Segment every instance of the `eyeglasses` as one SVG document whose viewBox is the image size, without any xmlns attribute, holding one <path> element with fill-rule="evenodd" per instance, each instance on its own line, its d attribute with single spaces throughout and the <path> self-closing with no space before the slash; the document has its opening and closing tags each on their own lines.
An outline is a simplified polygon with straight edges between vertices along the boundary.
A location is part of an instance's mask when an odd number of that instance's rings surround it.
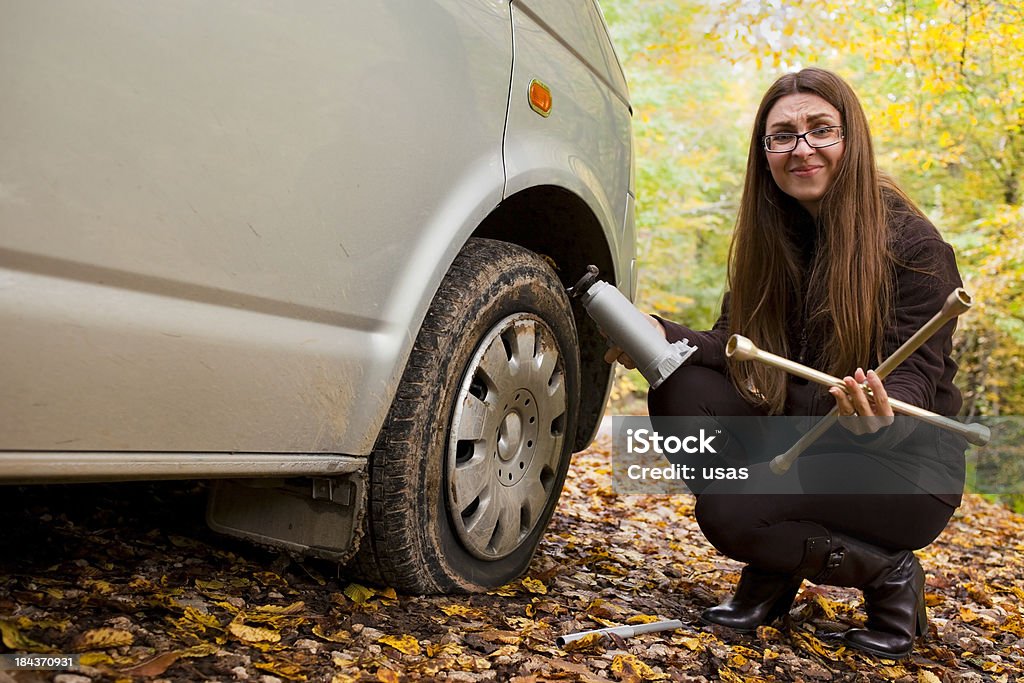
<svg viewBox="0 0 1024 683">
<path fill-rule="evenodd" d="M 763 144 L 766 151 L 772 153 L 784 153 L 794 151 L 802 138 L 811 148 L 823 148 L 837 144 L 844 139 L 843 126 L 828 126 L 809 131 L 801 134 L 787 133 L 768 135 L 763 136 Z"/>
</svg>

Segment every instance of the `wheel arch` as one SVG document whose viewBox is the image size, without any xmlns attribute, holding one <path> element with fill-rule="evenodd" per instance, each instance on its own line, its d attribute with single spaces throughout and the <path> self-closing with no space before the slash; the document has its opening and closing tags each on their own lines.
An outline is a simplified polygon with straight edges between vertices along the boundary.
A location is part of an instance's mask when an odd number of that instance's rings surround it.
<svg viewBox="0 0 1024 683">
<path fill-rule="evenodd" d="M 611 240 L 590 207 L 579 196 L 561 187 L 548 185 L 525 189 L 507 198 L 478 226 L 472 235 L 513 243 L 544 256 L 552 266 L 564 286 L 568 287 L 574 284 L 590 264 L 596 265 L 606 280 L 618 286 L 625 279 L 628 290 L 629 274 L 620 272 L 612 252 Z M 581 380 L 581 399 L 574 451 L 582 450 L 592 441 L 602 416 L 613 376 L 613 368 L 603 360 L 606 345 L 595 324 L 578 302 L 573 300 L 573 309 L 579 340 Z"/>
</svg>

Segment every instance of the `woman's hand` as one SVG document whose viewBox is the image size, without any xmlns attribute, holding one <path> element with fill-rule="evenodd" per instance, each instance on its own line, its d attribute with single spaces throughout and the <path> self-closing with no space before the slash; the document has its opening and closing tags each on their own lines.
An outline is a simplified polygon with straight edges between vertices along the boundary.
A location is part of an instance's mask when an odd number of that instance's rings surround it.
<svg viewBox="0 0 1024 683">
<path fill-rule="evenodd" d="M 619 347 L 613 344 L 604 355 L 604 360 L 610 364 L 618 362 L 626 368 L 630 370 L 636 369 L 636 365 L 633 359 Z M 667 338 L 665 329 L 657 319 L 650 315 L 646 315 L 647 320 L 662 336 Z"/>
<path fill-rule="evenodd" d="M 866 373 L 859 367 L 854 375 L 845 377 L 843 381 L 846 387 L 846 392 L 836 387 L 830 388 L 830 394 L 835 398 L 838 410 L 840 424 L 855 435 L 872 434 L 892 424 L 894 420 L 894 412 L 890 404 L 882 381 L 872 369 Z M 869 395 L 862 386 L 866 382 L 871 391 Z"/>
</svg>

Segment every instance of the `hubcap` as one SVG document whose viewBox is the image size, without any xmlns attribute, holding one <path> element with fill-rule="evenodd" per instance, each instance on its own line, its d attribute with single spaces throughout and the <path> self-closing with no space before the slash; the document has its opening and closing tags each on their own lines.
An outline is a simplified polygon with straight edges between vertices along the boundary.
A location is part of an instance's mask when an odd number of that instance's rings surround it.
<svg viewBox="0 0 1024 683">
<path fill-rule="evenodd" d="M 539 522 L 552 495 L 565 436 L 564 432 L 567 401 L 560 350 L 549 326 L 536 315 L 521 313 L 503 319 L 484 336 L 469 364 L 456 401 L 447 454 L 447 498 L 452 523 L 462 544 L 474 557 L 490 560 L 503 558 L 518 548 Z"/>
</svg>

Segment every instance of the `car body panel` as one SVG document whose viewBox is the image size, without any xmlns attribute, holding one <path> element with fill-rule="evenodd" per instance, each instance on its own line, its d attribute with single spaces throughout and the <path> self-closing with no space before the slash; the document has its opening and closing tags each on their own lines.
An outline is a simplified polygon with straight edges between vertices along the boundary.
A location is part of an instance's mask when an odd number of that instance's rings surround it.
<svg viewBox="0 0 1024 683">
<path fill-rule="evenodd" d="M 0 24 L 0 88 L 6 95 L 0 139 L 0 305 L 5 326 L 4 355 L 19 362 L 5 366 L 0 404 L 2 448 L 17 450 L 236 451 L 368 453 L 390 403 L 405 357 L 434 287 L 460 246 L 451 237 L 469 233 L 502 198 L 501 148 L 512 56 L 508 2 L 333 3 L 217 2 L 146 3 L 106 1 L 94 3 L 6 3 Z"/>
<path fill-rule="evenodd" d="M 81 3 L 42 0 L 0 3 L 0 279 L 0 350 L 0 451 L 53 454 L 87 451 L 131 454 L 298 453 L 366 455 L 371 451 L 431 298 L 463 243 L 508 199 L 538 186 L 559 187 L 581 199 L 601 229 L 590 238 L 611 253 L 612 278 L 632 296 L 633 229 L 629 106 L 625 83 L 593 0 L 377 0 L 366 3 L 244 1 L 154 3 L 114 0 Z M 534 77 L 553 88 L 554 112 L 545 120 L 529 108 L 525 91 Z"/>
<path fill-rule="evenodd" d="M 525 188 L 545 184 L 555 184 L 576 194 L 590 207 L 612 249 L 615 273 L 608 275 L 618 282 L 628 282 L 629 262 L 635 250 L 632 240 L 632 214 L 628 212 L 631 153 L 631 121 L 624 80 L 613 55 L 600 50 L 596 27 L 604 24 L 592 0 L 531 0 L 525 3 L 513 2 L 516 55 L 505 147 L 506 194 L 513 194 Z M 526 105 L 529 85 L 536 78 L 552 91 L 552 109 L 548 117 L 540 117 Z M 588 46 L 591 59 L 583 60 L 574 45 Z"/>
</svg>

